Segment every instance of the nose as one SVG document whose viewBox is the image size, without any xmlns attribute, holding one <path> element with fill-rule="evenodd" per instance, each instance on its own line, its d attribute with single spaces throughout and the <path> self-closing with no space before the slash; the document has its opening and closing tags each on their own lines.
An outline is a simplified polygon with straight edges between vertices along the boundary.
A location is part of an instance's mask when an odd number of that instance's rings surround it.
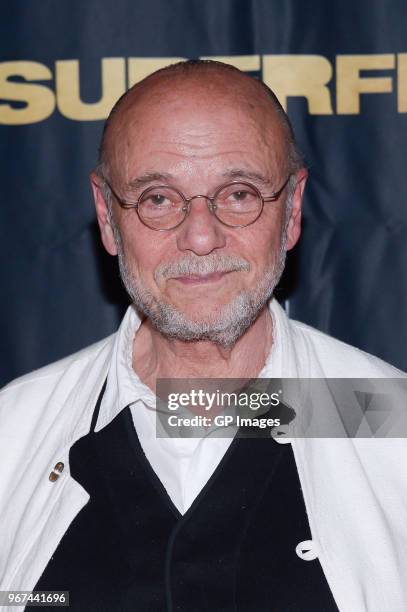
<svg viewBox="0 0 407 612">
<path fill-rule="evenodd" d="M 217 249 L 226 246 L 226 229 L 216 218 L 210 211 L 211 204 L 210 200 L 203 196 L 196 196 L 189 201 L 189 212 L 185 220 L 178 229 L 177 238 L 177 246 L 180 251 L 191 251 L 198 255 L 206 255 Z"/>
</svg>

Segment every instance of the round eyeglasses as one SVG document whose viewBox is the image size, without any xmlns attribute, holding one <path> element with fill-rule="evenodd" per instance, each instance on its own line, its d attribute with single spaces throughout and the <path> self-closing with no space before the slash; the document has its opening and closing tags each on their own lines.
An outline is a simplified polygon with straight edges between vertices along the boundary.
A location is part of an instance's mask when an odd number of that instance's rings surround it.
<svg viewBox="0 0 407 612">
<path fill-rule="evenodd" d="M 152 186 L 143 191 L 136 202 L 132 203 L 119 197 L 107 180 L 103 179 L 117 201 L 122 208 L 131 209 L 136 209 L 141 222 L 152 230 L 161 231 L 167 231 L 177 228 L 186 218 L 190 212 L 192 200 L 199 198 L 206 199 L 209 210 L 223 225 L 234 228 L 242 228 L 254 223 L 261 215 L 265 202 L 272 202 L 277 201 L 287 185 L 291 175 L 289 175 L 283 185 L 275 192 L 268 196 L 263 196 L 256 186 L 250 183 L 239 181 L 233 181 L 218 187 L 212 197 L 204 195 L 196 195 L 188 198 L 176 188 L 166 185 Z"/>
</svg>

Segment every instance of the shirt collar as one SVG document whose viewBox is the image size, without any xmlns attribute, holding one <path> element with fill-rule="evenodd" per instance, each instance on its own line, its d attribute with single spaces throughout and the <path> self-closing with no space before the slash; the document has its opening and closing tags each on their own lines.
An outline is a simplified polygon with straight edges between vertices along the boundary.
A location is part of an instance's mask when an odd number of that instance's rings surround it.
<svg viewBox="0 0 407 612">
<path fill-rule="evenodd" d="M 306 377 L 308 374 L 307 364 L 298 362 L 298 348 L 296 344 L 299 340 L 296 336 L 295 328 L 292 324 L 285 311 L 278 301 L 273 297 L 268 304 L 269 311 L 272 318 L 273 326 L 273 340 L 272 347 L 267 358 L 264 366 L 258 376 L 258 378 L 296 378 L 300 376 L 301 369 L 301 376 Z"/>
<path fill-rule="evenodd" d="M 126 312 L 118 330 L 114 343 L 108 372 L 106 388 L 102 400 L 95 430 L 98 431 L 107 425 L 127 406 L 137 401 L 141 401 L 151 407 L 155 407 L 155 395 L 140 379 L 133 369 L 132 364 L 133 344 L 134 336 L 141 324 L 141 319 L 132 304 Z"/>
<path fill-rule="evenodd" d="M 156 399 L 155 395 L 140 379 L 132 367 L 133 338 L 141 324 L 141 320 L 132 304 L 127 310 L 119 328 L 114 343 L 108 373 L 106 389 L 102 400 L 95 430 L 97 432 L 110 423 L 125 407 L 138 401 L 144 402 L 147 406 L 154 409 Z M 272 298 L 269 303 L 269 311 L 273 321 L 273 344 L 264 366 L 258 376 L 260 378 L 285 378 L 298 376 L 289 320 L 283 309 L 278 303 L 276 299 Z"/>
</svg>

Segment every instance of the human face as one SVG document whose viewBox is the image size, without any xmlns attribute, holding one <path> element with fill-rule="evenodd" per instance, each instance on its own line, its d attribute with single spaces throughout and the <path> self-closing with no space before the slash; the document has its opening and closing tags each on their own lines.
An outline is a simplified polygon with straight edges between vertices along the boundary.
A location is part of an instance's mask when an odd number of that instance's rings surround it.
<svg viewBox="0 0 407 612">
<path fill-rule="evenodd" d="M 286 224 L 284 193 L 278 203 L 266 203 L 260 219 L 251 226 L 235 229 L 224 226 L 211 214 L 205 199 L 193 199 L 190 213 L 182 225 L 170 232 L 155 232 L 141 223 L 135 210 L 124 210 L 116 206 L 110 222 L 101 190 L 94 178 L 94 189 L 99 222 L 105 247 L 112 254 L 118 253 L 123 280 L 133 300 L 147 315 L 161 332 L 186 340 L 208 339 L 224 345 L 233 344 L 254 320 L 271 294 L 283 268 L 286 248 L 294 246 L 299 234 L 299 219 L 302 190 L 298 186 L 293 194 L 292 213 Z M 195 194 L 212 195 L 218 186 L 226 181 L 239 179 L 252 182 L 265 196 L 276 190 L 284 181 L 288 173 L 285 135 L 280 123 L 263 100 L 253 107 L 251 98 L 231 88 L 226 95 L 224 84 L 208 83 L 182 84 L 171 81 L 171 88 L 159 87 L 132 107 L 125 109 L 116 124 L 111 153 L 111 181 L 124 199 L 135 201 L 142 190 L 154 185 L 170 184 L 189 196 Z"/>
</svg>

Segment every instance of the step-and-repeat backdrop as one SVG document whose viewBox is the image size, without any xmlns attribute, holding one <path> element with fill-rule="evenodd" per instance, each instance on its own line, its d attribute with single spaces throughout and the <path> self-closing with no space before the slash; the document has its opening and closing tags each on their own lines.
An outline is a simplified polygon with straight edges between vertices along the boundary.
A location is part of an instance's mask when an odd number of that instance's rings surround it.
<svg viewBox="0 0 407 612">
<path fill-rule="evenodd" d="M 275 91 L 291 118 L 311 173 L 306 193 L 303 236 L 290 261 L 278 297 L 285 299 L 290 315 L 407 369 L 407 327 L 405 321 L 407 301 L 407 6 L 403 0 L 329 0 L 204 0 L 58 0 L 6 0 L 0 4 L 0 76 L 1 301 L 1 383 L 61 357 L 114 332 L 128 300 L 119 282 L 116 261 L 105 254 L 99 242 L 87 175 L 94 165 L 103 122 L 116 99 L 133 84 L 159 67 L 183 58 L 214 58 L 228 62 L 263 80 Z"/>
</svg>

